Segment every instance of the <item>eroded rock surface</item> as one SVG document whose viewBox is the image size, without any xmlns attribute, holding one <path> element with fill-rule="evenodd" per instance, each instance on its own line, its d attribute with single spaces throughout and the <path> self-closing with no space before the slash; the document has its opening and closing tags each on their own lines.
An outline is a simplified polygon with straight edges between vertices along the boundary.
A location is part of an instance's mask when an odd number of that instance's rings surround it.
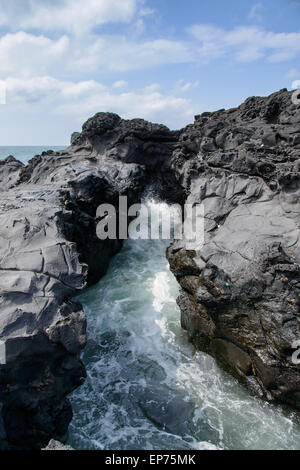
<svg viewBox="0 0 300 470">
<path fill-rule="evenodd" d="M 2 191 L 7 190 L 15 186 L 19 179 L 21 172 L 24 168 L 24 164 L 16 159 L 12 156 L 10 156 L 5 159 L 0 161 L 0 173 L 1 189 Z"/>
<path fill-rule="evenodd" d="M 292 362 L 293 342 L 300 339 L 299 295 L 300 291 L 300 173 L 300 109 L 292 104 L 290 93 L 283 90 L 266 98 L 250 98 L 237 109 L 207 113 L 196 117 L 194 125 L 188 126 L 181 134 L 180 143 L 173 155 L 172 166 L 191 204 L 203 203 L 205 214 L 205 242 L 202 248 L 194 251 L 186 250 L 186 241 L 174 242 L 168 251 L 168 257 L 171 267 L 181 286 L 181 293 L 178 301 L 182 314 L 182 324 L 197 347 L 215 356 L 221 365 L 237 377 L 258 395 L 269 400 L 277 400 L 300 408 L 300 368 Z"/>
<path fill-rule="evenodd" d="M 73 413 L 66 396 L 84 381 L 85 371 L 79 355 L 86 342 L 86 318 L 81 306 L 73 297 L 87 285 L 97 282 L 106 272 L 110 258 L 123 246 L 120 240 L 100 241 L 96 235 L 96 210 L 101 203 L 113 203 L 116 207 L 120 195 L 127 195 L 129 205 L 140 201 L 142 193 L 147 186 L 154 185 L 169 196 L 176 192 L 176 181 L 167 171 L 174 145 L 179 133 L 169 131 L 166 127 L 152 124 L 142 120 L 125 121 L 113 114 L 100 113 L 86 123 L 81 134 L 72 135 L 72 146 L 61 152 L 49 151 L 34 157 L 26 167 L 11 157 L 0 163 L 0 346 L 6 350 L 5 364 L 0 364 L 0 447 L 18 449 L 43 448 L 51 438 L 63 440 Z"/>
<path fill-rule="evenodd" d="M 267 98 L 250 98 L 237 109 L 197 115 L 195 123 L 180 131 L 171 131 L 165 127 L 138 119 L 127 121 L 112 113 L 99 113 L 84 124 L 82 132 L 73 134 L 70 147 L 63 151 L 49 151 L 33 158 L 26 167 L 12 158 L 0 163 L 0 344 L 6 348 L 6 364 L 0 364 L 0 448 L 37 449 L 45 447 L 51 438 L 63 441 L 72 415 L 67 395 L 84 381 L 85 373 L 79 354 L 86 342 L 86 317 L 74 295 L 87 285 L 97 282 L 106 271 L 111 257 L 121 248 L 123 242 L 116 240 L 100 241 L 96 235 L 96 210 L 100 203 L 118 204 L 119 195 L 127 195 L 129 205 L 140 201 L 142 193 L 149 187 L 158 196 L 171 202 L 205 203 L 205 244 L 200 250 L 188 250 L 185 240 L 175 241 L 167 252 L 170 265 L 181 286 L 179 301 L 183 325 L 195 345 L 215 356 L 219 362 L 258 395 L 270 400 L 275 399 L 300 408 L 300 367 L 291 363 L 292 343 L 300 338 L 299 315 L 300 260 L 299 223 L 300 109 L 291 102 L 291 94 L 284 90 Z"/>
</svg>

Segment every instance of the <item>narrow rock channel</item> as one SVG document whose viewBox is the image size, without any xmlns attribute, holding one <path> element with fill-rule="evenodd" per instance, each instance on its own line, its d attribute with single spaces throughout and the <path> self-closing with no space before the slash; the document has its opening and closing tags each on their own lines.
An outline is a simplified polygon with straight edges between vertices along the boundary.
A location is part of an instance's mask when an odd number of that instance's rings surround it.
<svg viewBox="0 0 300 470">
<path fill-rule="evenodd" d="M 267 97 L 250 97 L 237 108 L 198 115 L 192 124 L 178 131 L 140 119 L 126 120 L 113 113 L 98 113 L 83 124 L 82 133 L 73 133 L 68 149 L 43 152 L 24 164 L 10 156 L 0 163 L 0 341 L 6 355 L 0 361 L 0 449 L 43 449 L 51 439 L 64 441 L 72 417 L 71 394 L 74 414 L 70 439 L 75 448 L 208 448 L 297 448 L 299 430 L 294 416 L 272 405 L 289 406 L 297 412 L 300 408 L 300 368 L 293 360 L 294 345 L 300 336 L 300 235 L 299 226 L 300 166 L 300 115 L 291 93 L 284 89 Z M 98 206 L 105 203 L 117 206 L 120 196 L 127 196 L 128 206 L 140 202 L 143 193 L 154 186 L 156 197 L 168 203 L 203 205 L 205 227 L 204 246 L 190 250 L 185 239 L 173 242 L 167 253 L 173 278 L 167 268 L 166 250 L 171 242 L 125 242 L 123 249 L 121 239 L 99 240 L 96 234 Z M 220 372 L 212 358 L 230 375 Z M 180 312 L 174 302 L 179 293 Z M 266 400 L 257 402 L 253 394 Z M 195 352 L 188 340 L 201 352 Z"/>
<path fill-rule="evenodd" d="M 300 426 L 297 422 L 295 415 L 253 397 L 231 377 L 219 369 L 214 359 L 204 353 L 195 352 L 180 324 L 180 312 L 175 300 L 178 295 L 178 284 L 169 269 L 165 254 L 169 241 L 128 240 L 120 253 L 113 258 L 106 276 L 97 284 L 78 296 L 78 300 L 83 304 L 88 322 L 88 342 L 82 356 L 87 372 L 87 378 L 84 384 L 73 393 L 71 400 L 74 415 L 69 432 L 69 444 L 76 449 L 132 450 L 137 449 L 300 449 Z M 152 202 L 151 206 L 161 210 L 164 205 Z"/>
</svg>

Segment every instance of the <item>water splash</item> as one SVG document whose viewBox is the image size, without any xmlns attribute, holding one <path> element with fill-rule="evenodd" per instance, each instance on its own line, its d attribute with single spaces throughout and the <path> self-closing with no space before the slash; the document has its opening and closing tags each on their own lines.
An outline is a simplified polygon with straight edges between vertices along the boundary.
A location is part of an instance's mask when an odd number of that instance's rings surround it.
<svg viewBox="0 0 300 470">
<path fill-rule="evenodd" d="M 178 286 L 166 263 L 165 252 L 168 243 L 160 241 L 137 241 L 127 240 L 123 249 L 112 261 L 108 273 L 99 284 L 87 290 L 79 296 L 88 317 L 88 343 L 82 357 L 87 369 L 87 380 L 71 397 L 74 414 L 70 429 L 69 444 L 78 449 L 107 449 L 112 450 L 133 449 L 166 450 L 207 449 L 300 449 L 300 427 L 294 415 L 252 397 L 231 377 L 220 370 L 213 359 L 204 353 L 196 352 L 188 342 L 186 333 L 180 328 L 180 313 L 176 303 Z"/>
</svg>

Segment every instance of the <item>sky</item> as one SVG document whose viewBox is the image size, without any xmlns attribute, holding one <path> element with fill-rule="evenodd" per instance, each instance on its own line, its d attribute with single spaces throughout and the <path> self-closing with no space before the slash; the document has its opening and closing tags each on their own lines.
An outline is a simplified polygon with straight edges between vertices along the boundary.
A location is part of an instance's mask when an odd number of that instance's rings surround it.
<svg viewBox="0 0 300 470">
<path fill-rule="evenodd" d="M 82 124 L 96 112 L 114 111 L 127 120 L 137 117 L 164 124 L 175 130 L 193 122 L 194 114 L 237 106 L 250 96 L 265 96 L 283 88 L 291 89 L 300 83 L 300 0 L 80 0 L 0 0 L 0 103 L 0 125 L 0 145 L 67 145 L 72 132 L 81 130 Z"/>
</svg>

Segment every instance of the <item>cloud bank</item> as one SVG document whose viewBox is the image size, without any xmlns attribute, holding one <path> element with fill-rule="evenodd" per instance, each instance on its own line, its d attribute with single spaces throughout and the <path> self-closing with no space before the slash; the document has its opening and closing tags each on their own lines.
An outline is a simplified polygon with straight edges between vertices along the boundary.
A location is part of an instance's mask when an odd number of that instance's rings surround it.
<svg viewBox="0 0 300 470">
<path fill-rule="evenodd" d="M 95 27 L 110 22 L 123 22 L 127 23 L 131 21 L 137 9 L 137 0 L 84 0 L 84 2 L 76 0 L 21 0 L 0 0 L 0 7 L 1 12 L 0 19 L 0 24 L 15 29 L 20 29 L 24 30 L 35 29 L 47 31 L 62 31 L 69 32 L 76 35 L 87 33 Z"/>
<path fill-rule="evenodd" d="M 167 122 L 170 126 L 177 127 L 186 117 L 189 122 L 193 113 L 199 112 L 199 105 L 191 100 L 190 95 L 201 83 L 201 68 L 218 61 L 243 64 L 264 61 L 276 64 L 300 57 L 300 32 L 272 32 L 252 23 L 262 23 L 262 4 L 255 3 L 248 16 L 251 25 L 227 29 L 207 24 L 194 24 L 175 36 L 156 30 L 155 34 L 147 34 L 147 24 L 153 20 L 154 10 L 149 7 L 146 0 L 87 0 L 83 3 L 75 0 L 0 0 L 0 24 L 2 31 L 0 38 L 0 83 L 7 88 L 7 103 L 14 107 L 31 106 L 46 109 L 48 114 L 58 114 L 84 119 L 95 112 L 102 110 L 114 111 L 128 118 L 139 116 L 149 119 Z M 172 71 L 176 66 L 184 64 L 199 71 L 199 80 L 189 81 L 180 79 L 177 74 L 167 90 L 159 80 L 165 72 L 172 78 Z M 143 73 L 144 83 L 138 85 L 134 73 Z M 297 79 L 295 69 L 291 69 L 290 76 Z M 147 82 L 147 70 L 153 73 Z M 155 70 L 161 73 L 153 79 Z"/>
</svg>

